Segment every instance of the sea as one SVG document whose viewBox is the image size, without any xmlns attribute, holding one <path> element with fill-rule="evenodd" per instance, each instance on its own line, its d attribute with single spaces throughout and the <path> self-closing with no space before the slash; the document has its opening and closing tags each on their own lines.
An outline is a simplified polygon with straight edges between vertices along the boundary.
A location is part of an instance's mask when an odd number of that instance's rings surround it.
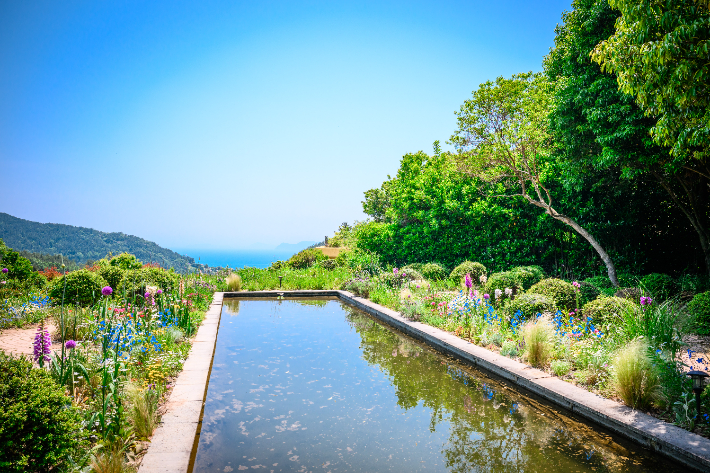
<svg viewBox="0 0 710 473">
<path fill-rule="evenodd" d="M 265 268 L 269 267 L 272 262 L 279 260 L 286 260 L 296 253 L 292 251 L 266 250 L 210 250 L 188 249 L 175 249 L 177 253 L 194 258 L 196 263 L 206 264 L 212 267 L 220 267 L 241 268 L 246 267 Z"/>
</svg>

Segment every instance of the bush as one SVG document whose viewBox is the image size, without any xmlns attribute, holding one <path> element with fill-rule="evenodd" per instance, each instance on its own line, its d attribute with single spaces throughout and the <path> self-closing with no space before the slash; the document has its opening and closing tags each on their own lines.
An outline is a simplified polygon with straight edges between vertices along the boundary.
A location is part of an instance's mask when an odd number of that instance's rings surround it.
<svg viewBox="0 0 710 473">
<path fill-rule="evenodd" d="M 414 270 L 421 273 L 421 270 L 424 265 L 423 263 L 410 263 L 400 269 L 406 270 L 404 269 Z"/>
<path fill-rule="evenodd" d="M 579 302 L 581 306 L 598 298 L 601 293 L 599 289 L 595 286 L 585 281 L 581 281 L 579 289 Z"/>
<path fill-rule="evenodd" d="M 595 276 L 586 279 L 583 281 L 599 289 L 604 289 L 611 288 L 612 286 L 611 282 L 607 276 Z"/>
<path fill-rule="evenodd" d="M 50 297 L 58 304 L 62 302 L 62 295 L 65 294 L 64 300 L 65 304 L 78 304 L 82 306 L 93 305 L 101 296 L 101 289 L 108 284 L 101 276 L 86 269 L 82 269 L 68 273 L 64 276 L 55 278 L 50 286 Z M 64 282 L 66 278 L 66 290 L 64 293 Z"/>
<path fill-rule="evenodd" d="M 369 298 L 370 292 L 373 286 L 371 282 L 361 279 L 352 279 L 343 283 L 340 290 L 348 291 L 360 297 Z"/>
<path fill-rule="evenodd" d="M 449 276 L 449 278 L 459 283 L 461 282 L 466 274 L 470 274 L 475 284 L 479 284 L 479 278 L 487 272 L 486 268 L 482 263 L 468 261 L 464 261 L 453 269 Z"/>
<path fill-rule="evenodd" d="M 691 316 L 695 332 L 701 335 L 710 335 L 710 291 L 695 295 L 692 300 L 688 303 L 687 308 L 688 312 Z"/>
<path fill-rule="evenodd" d="M 322 260 L 329 259 L 321 251 L 313 248 L 309 248 L 301 251 L 292 256 L 287 262 L 288 266 L 294 269 L 305 269 Z"/>
<path fill-rule="evenodd" d="M 4 472 L 35 472 L 58 471 L 68 467 L 72 458 L 76 460 L 85 440 L 79 411 L 72 407 L 71 399 L 64 394 L 64 389 L 54 382 L 49 372 L 39 369 L 33 368 L 31 362 L 23 358 L 14 358 L 0 352 L 0 470 Z"/>
<path fill-rule="evenodd" d="M 547 363 L 552 352 L 555 331 L 549 316 L 542 316 L 537 318 L 529 320 L 523 325 L 522 332 L 528 362 L 534 366 L 542 366 Z"/>
<path fill-rule="evenodd" d="M 555 375 L 555 376 L 562 377 L 569 373 L 571 366 L 569 362 L 561 360 L 556 360 L 551 362 L 551 369 Z"/>
<path fill-rule="evenodd" d="M 437 263 L 429 263 L 422 265 L 419 271 L 427 280 L 441 280 L 446 279 L 448 275 L 448 271 L 444 267 Z"/>
<path fill-rule="evenodd" d="M 541 281 L 532 286 L 527 292 L 531 293 L 547 295 L 554 301 L 556 306 L 561 309 L 563 308 L 569 310 L 577 307 L 577 296 L 575 288 L 572 284 L 560 279 L 549 278 Z"/>
<path fill-rule="evenodd" d="M 411 302 L 406 300 L 402 302 L 400 314 L 408 320 L 419 321 L 421 317 L 427 313 L 427 311 L 423 304 L 419 301 L 415 301 Z"/>
<path fill-rule="evenodd" d="M 603 296 L 584 305 L 582 309 L 582 314 L 583 318 L 591 317 L 594 324 L 604 323 L 612 320 L 613 317 L 628 311 L 640 310 L 635 304 L 628 300 L 616 297 L 605 297 Z"/>
<path fill-rule="evenodd" d="M 679 291 L 694 293 L 699 293 L 710 290 L 710 286 L 708 283 L 708 277 L 706 276 L 693 275 L 689 274 L 685 274 L 678 278 L 677 282 Z"/>
<path fill-rule="evenodd" d="M 363 271 L 367 272 L 370 276 L 374 276 L 382 272 L 382 267 L 379 254 L 364 250 L 356 249 L 352 251 L 341 252 L 336 259 L 336 265 L 347 267 L 354 271 L 359 272 Z"/>
<path fill-rule="evenodd" d="M 171 271 L 167 271 L 161 268 L 153 267 L 140 268 L 142 269 L 126 271 L 118 287 L 118 294 L 122 295 L 125 293 L 127 297 L 137 294 L 142 296 L 145 294 L 147 286 L 156 286 L 164 291 L 172 291 L 177 289 L 179 283 L 177 274 Z"/>
<path fill-rule="evenodd" d="M 622 298 L 634 302 L 639 302 L 643 294 L 641 288 L 633 287 L 625 287 L 627 288 L 622 288 L 616 291 L 614 294 L 615 297 Z"/>
<path fill-rule="evenodd" d="M 545 278 L 545 274 L 541 267 L 537 266 L 520 266 L 509 270 L 516 275 L 524 290 L 529 289 L 533 285 Z"/>
<path fill-rule="evenodd" d="M 407 279 L 412 281 L 417 280 L 424 280 L 425 278 L 420 271 L 414 268 L 412 264 L 401 268 L 400 267 L 400 271 L 406 274 Z"/>
<path fill-rule="evenodd" d="M 8 268 L 8 273 L 2 275 L 2 279 L 16 279 L 22 281 L 26 280 L 33 272 L 32 264 L 28 259 L 22 256 L 16 251 L 6 246 L 2 240 L 0 240 L 0 268 Z"/>
<path fill-rule="evenodd" d="M 651 296 L 659 302 L 666 300 L 677 292 L 677 285 L 671 277 L 665 274 L 657 273 L 653 273 L 643 277 L 640 281 L 642 287 L 651 294 Z"/>
<path fill-rule="evenodd" d="M 500 354 L 504 356 L 517 356 L 518 352 L 518 344 L 513 340 L 507 340 L 503 342 L 501 349 Z"/>
<path fill-rule="evenodd" d="M 336 263 L 335 259 L 329 259 L 331 258 L 320 261 L 319 264 L 322 268 L 328 270 L 332 270 L 336 268 Z"/>
<path fill-rule="evenodd" d="M 125 271 L 132 270 L 136 270 L 142 268 L 142 263 L 137 259 L 135 255 L 125 252 L 110 259 L 109 265 L 117 267 Z"/>
<path fill-rule="evenodd" d="M 525 320 L 535 317 L 538 314 L 543 314 L 547 312 L 554 313 L 558 310 L 553 300 L 548 296 L 541 294 L 521 294 L 506 303 L 504 310 L 509 317 L 513 317 L 516 312 L 520 311 L 522 315 L 520 319 Z"/>
<path fill-rule="evenodd" d="M 226 284 L 229 291 L 241 291 L 242 282 L 241 277 L 235 273 L 231 273 L 225 280 Z"/>
<path fill-rule="evenodd" d="M 502 295 L 502 300 L 506 299 L 505 289 L 512 289 L 514 294 L 519 294 L 522 290 L 522 285 L 518 278 L 519 274 L 509 271 L 507 272 L 493 273 L 488 279 L 482 290 L 490 295 L 491 300 L 494 300 L 495 289 L 501 290 Z"/>
<path fill-rule="evenodd" d="M 117 289 L 119 285 L 125 274 L 125 272 L 122 268 L 118 266 L 105 265 L 101 267 L 97 272 L 108 284 L 112 289 Z"/>
<path fill-rule="evenodd" d="M 646 409 L 654 400 L 658 399 L 660 387 L 659 378 L 648 354 L 648 348 L 643 339 L 636 339 L 618 352 L 613 362 L 614 384 L 617 394 L 629 406 L 636 409 Z"/>
</svg>

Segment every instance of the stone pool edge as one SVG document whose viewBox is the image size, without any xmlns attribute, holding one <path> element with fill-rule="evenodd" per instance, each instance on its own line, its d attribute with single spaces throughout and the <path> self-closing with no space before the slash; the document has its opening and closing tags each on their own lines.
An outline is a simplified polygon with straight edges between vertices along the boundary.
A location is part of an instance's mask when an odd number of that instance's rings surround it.
<svg viewBox="0 0 710 473">
<path fill-rule="evenodd" d="M 223 298 L 255 298 L 284 296 L 293 297 L 307 297 L 328 296 L 335 297 L 375 317 L 393 327 L 443 352 L 465 361 L 476 367 L 500 377 L 546 400 L 651 450 L 697 471 L 710 471 L 710 440 L 609 399 L 604 398 L 542 371 L 475 345 L 440 329 L 422 323 L 407 320 L 397 312 L 345 291 L 335 290 L 309 290 L 283 291 L 273 291 L 223 292 Z"/>
<path fill-rule="evenodd" d="M 174 384 L 166 405 L 166 410 L 159 425 L 151 438 L 151 442 L 138 470 L 138 473 L 182 473 L 188 471 L 198 429 L 200 418 L 208 384 L 224 298 L 224 293 L 216 292 L 192 343 L 190 351 L 181 371 Z"/>
</svg>

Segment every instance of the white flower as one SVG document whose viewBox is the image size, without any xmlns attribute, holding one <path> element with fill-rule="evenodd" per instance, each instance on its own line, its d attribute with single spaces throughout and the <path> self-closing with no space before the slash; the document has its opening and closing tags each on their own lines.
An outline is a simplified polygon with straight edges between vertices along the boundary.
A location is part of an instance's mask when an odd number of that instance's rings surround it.
<svg viewBox="0 0 710 473">
<path fill-rule="evenodd" d="M 511 288 L 506 288 L 505 291 L 506 296 L 510 297 L 512 295 L 513 291 Z"/>
<path fill-rule="evenodd" d="M 484 274 L 480 276 L 479 279 L 482 284 L 485 284 L 487 281 L 487 276 Z"/>
<path fill-rule="evenodd" d="M 495 298 L 496 300 L 500 298 L 502 294 L 502 291 L 500 289 L 496 289 L 495 292 Z"/>
</svg>

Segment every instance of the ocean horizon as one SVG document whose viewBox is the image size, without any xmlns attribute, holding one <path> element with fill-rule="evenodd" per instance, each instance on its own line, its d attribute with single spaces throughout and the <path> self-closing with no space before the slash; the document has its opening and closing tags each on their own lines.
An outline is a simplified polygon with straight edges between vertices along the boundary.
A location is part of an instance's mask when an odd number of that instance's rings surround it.
<svg viewBox="0 0 710 473">
<path fill-rule="evenodd" d="M 281 260 L 286 260 L 296 253 L 293 251 L 265 250 L 211 250 L 189 249 L 175 249 L 177 253 L 194 258 L 196 263 L 206 264 L 212 267 L 220 267 L 241 268 L 246 267 L 265 268 L 269 267 L 274 261 Z"/>
</svg>

